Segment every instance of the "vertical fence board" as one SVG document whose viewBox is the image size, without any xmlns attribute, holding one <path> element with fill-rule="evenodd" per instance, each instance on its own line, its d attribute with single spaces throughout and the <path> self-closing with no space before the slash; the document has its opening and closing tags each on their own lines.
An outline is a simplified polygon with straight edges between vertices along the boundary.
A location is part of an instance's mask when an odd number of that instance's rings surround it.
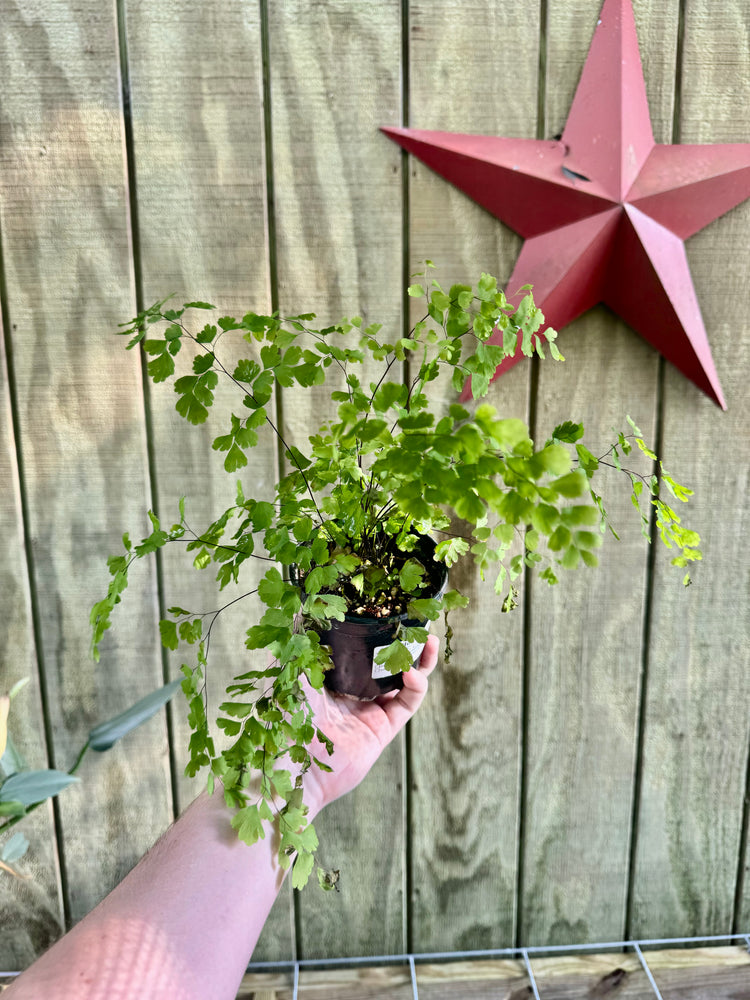
<svg viewBox="0 0 750 1000">
<path fill-rule="evenodd" d="M 648 548 L 629 499 L 630 482 L 615 471 L 597 488 L 622 541 L 606 538 L 598 569 L 563 573 L 556 588 L 537 580 L 532 581 L 527 790 L 520 939 L 525 943 L 571 943 L 596 938 L 619 939 L 624 932 L 627 895 L 633 778 L 635 762 Z M 542 441 L 559 421 L 572 417 L 583 421 L 591 449 L 602 456 L 614 439 L 612 426 L 629 430 L 625 418 L 629 413 L 653 442 L 656 417 L 658 355 L 610 311 L 597 307 L 561 332 L 559 343 L 567 362 L 559 366 L 549 361 L 538 366 L 537 435 Z M 563 130 L 599 14 L 600 0 L 572 4 L 549 4 L 545 135 L 559 134 Z M 635 12 L 643 61 L 655 69 L 647 87 L 657 140 L 670 141 L 673 69 L 677 37 L 676 4 L 652 12 L 643 4 Z M 634 456 L 633 468 L 648 475 L 650 465 Z M 679 588 L 679 577 L 663 583 Z"/>
<path fill-rule="evenodd" d="M 453 614 L 455 656 L 434 673 L 429 698 L 412 724 L 411 814 L 412 896 L 410 901 L 412 946 L 417 950 L 495 947 L 509 944 L 515 932 L 522 679 L 523 610 L 503 616 L 491 573 L 484 584 L 471 568 L 452 570 L 450 583 L 472 599 L 468 609 Z M 410 4 L 409 42 L 411 127 L 496 135 L 535 137 L 540 6 L 533 0 L 511 6 L 447 2 Z M 411 270 L 427 257 L 439 266 L 434 276 L 445 285 L 474 281 L 483 270 L 497 275 L 501 285 L 508 279 L 521 241 L 503 225 L 413 158 L 409 163 Z M 486 401 L 499 408 L 500 416 L 528 418 L 528 370 L 520 366 L 492 385 Z M 431 397 L 441 396 L 446 406 L 458 400 L 449 383 L 439 379 L 428 387 Z"/>
<path fill-rule="evenodd" d="M 400 122 L 401 2 L 353 0 L 228 5 L 127 0 L 127 20 L 140 240 L 130 244 L 115 10 L 88 1 L 10 0 L 1 35 L 0 214 L 19 441 L 12 441 L 6 365 L 0 369 L 0 521 L 6 557 L 0 576 L 0 612 L 9 624 L 0 663 L 0 690 L 36 668 L 29 599 L 40 602 L 40 663 L 50 696 L 53 763 L 68 768 L 90 729 L 161 683 L 154 566 L 140 568 L 96 668 L 88 658 L 88 609 L 108 585 L 105 559 L 126 527 L 137 535 L 152 502 L 170 524 L 181 493 L 197 496 L 188 517 L 199 528 L 231 498 L 212 437 L 180 422 L 169 386 L 153 387 L 144 405 L 138 359 L 109 334 L 134 311 L 131 251 L 136 251 L 146 303 L 170 292 L 215 301 L 223 313 L 268 308 L 276 290 L 282 312 L 313 309 L 326 321 L 351 313 L 401 329 L 402 222 L 409 225 L 410 266 L 430 256 L 447 284 L 490 270 L 506 281 L 521 240 L 416 161 L 409 161 L 410 216 L 402 219 L 400 151 L 376 130 Z M 748 423 L 743 403 L 750 365 L 745 319 L 748 206 L 742 206 L 689 241 L 688 255 L 729 411 L 723 414 L 672 368 L 664 368 L 663 450 L 668 469 L 697 490 L 689 523 L 703 533 L 706 560 L 685 592 L 666 552 L 657 553 L 653 581 L 622 479 L 612 478 L 609 508 L 624 541 L 607 540 L 600 570 L 571 576 L 555 591 L 533 582 L 527 607 L 502 617 L 491 585 L 455 572 L 451 582 L 473 598 L 469 613 L 455 617 L 454 661 L 440 666 L 409 736 L 391 747 L 362 788 L 320 816 L 321 864 L 341 869 L 340 893 L 321 894 L 313 884 L 298 898 L 298 942 L 291 931 L 291 891 L 283 893 L 254 958 L 300 957 L 500 946 L 617 937 L 624 931 L 644 629 L 650 605 L 651 639 L 646 658 L 643 770 L 630 931 L 640 936 L 727 932 L 733 919 L 748 751 L 748 576 L 743 541 L 747 528 Z M 540 37 L 546 45 L 545 136 L 562 131 L 601 5 L 600 0 L 527 0 L 514 6 L 479 0 L 413 0 L 408 4 L 409 124 L 417 128 L 534 137 Z M 86 759 L 80 784 L 60 796 L 63 854 L 59 871 L 50 809 L 23 823 L 33 851 L 21 864 L 35 881 L 1 885 L 2 964 L 24 965 L 57 934 L 62 888 L 74 920 L 86 912 L 153 842 L 172 816 L 164 719 L 155 719 L 102 758 Z M 566 365 L 540 364 L 535 412 L 540 440 L 562 416 L 579 415 L 602 449 L 629 412 L 647 433 L 657 429 L 659 365 L 654 351 L 613 316 L 597 308 L 560 335 Z M 685 15 L 681 142 L 750 140 L 748 15 L 742 0 L 690 0 Z M 679 1 L 633 0 L 656 141 L 671 142 Z M 268 8 L 278 285 L 270 289 L 259 17 Z M 14 705 L 15 736 L 34 767 L 47 763 L 38 688 L 28 687 Z M 210 573 L 191 581 L 171 549 L 163 561 L 166 603 L 216 608 Z M 326 396 L 284 392 L 284 430 L 303 445 L 311 427 L 330 415 Z M 216 708 L 227 661 L 247 655 L 228 641 L 254 614 L 250 601 L 220 629 L 212 645 L 211 710 Z M 505 417 L 529 415 L 529 366 L 521 365 L 492 385 L 488 399 Z M 34 578 L 27 580 L 15 447 L 23 450 Z M 243 480 L 269 492 L 274 476 L 274 445 L 257 450 Z M 152 418 L 156 490 L 149 484 L 144 413 Z M 174 711 L 178 770 L 184 764 L 184 709 Z M 522 746 L 527 748 L 525 802 L 519 803 Z M 196 786 L 179 777 L 178 805 L 185 804 Z M 739 904 L 740 930 L 750 921 L 748 888 Z M 433 383 L 433 393 L 453 402 L 449 388 Z M 523 650 L 530 653 L 524 706 Z"/>
<path fill-rule="evenodd" d="M 106 334 L 132 306 L 114 11 L 101 12 L 99 4 L 6 4 L 3 28 L 3 66 L 12 85 L 4 87 L 5 132 L 0 175 L 8 309 L 13 328 L 20 433 L 24 456 L 36 593 L 40 608 L 42 657 L 50 699 L 54 763 L 69 768 L 92 726 L 118 712 L 162 682 L 153 630 L 153 596 L 151 586 L 133 601 L 135 622 L 106 643 L 99 668 L 89 658 L 88 608 L 108 585 L 104 557 L 111 543 L 111 524 L 123 521 L 124 511 L 146 499 L 139 375 L 133 360 L 114 357 Z M 156 719 L 103 758 L 86 760 L 81 770 L 82 783 L 60 796 L 69 907 L 74 919 L 83 915 L 132 865 L 162 830 L 169 810 L 163 726 Z"/>
<path fill-rule="evenodd" d="M 246 311 L 270 312 L 265 204 L 264 137 L 260 16 L 258 6 L 190 4 L 142 0 L 128 5 L 128 40 L 139 228 L 138 245 L 145 305 L 174 291 L 176 304 L 197 299 L 217 304 L 220 315 L 244 315 Z M 246 496 L 272 500 L 276 447 L 268 427 L 242 475 L 228 476 L 223 467 L 224 454 L 211 449 L 214 437 L 227 431 L 230 413 L 242 407 L 236 388 L 221 380 L 208 422 L 200 427 L 189 426 L 177 413 L 171 384 L 150 387 L 157 507 L 166 524 L 178 520 L 178 498 L 187 496 L 187 521 L 198 533 L 234 501 L 236 478 L 242 478 Z M 191 569 L 192 558 L 180 542 L 165 551 L 163 561 L 165 604 L 202 612 L 220 608 L 243 593 L 253 592 L 267 564 L 250 561 L 240 584 L 220 592 L 211 566 L 199 574 Z M 233 674 L 243 672 L 242 662 L 251 656 L 244 646 L 244 632 L 261 612 L 256 598 L 251 597 L 223 613 L 212 631 L 208 677 L 208 709 L 213 715 Z M 288 888 L 282 893 L 255 951 L 255 960 L 287 958 L 292 954 L 292 896 Z M 205 774 L 189 780 L 184 774 L 189 733 L 184 702 L 179 698 L 174 709 L 175 756 L 181 809 L 205 784 Z M 252 352 L 236 334 L 225 337 L 218 355 L 231 372 L 237 356 Z M 170 676 L 178 676 L 181 662 L 194 663 L 194 650 L 182 648 L 170 656 Z M 196 331 L 213 315 L 194 310 L 186 319 Z M 193 352 L 186 346 L 177 360 L 178 371 L 190 371 L 186 356 Z M 165 47 L 181 54 L 178 61 L 164 60 Z"/>
<path fill-rule="evenodd" d="M 378 133 L 378 125 L 393 121 L 398 114 L 400 31 L 399 4 L 394 0 L 375 5 L 359 0 L 338 0 L 324 4 L 269 4 L 275 201 L 278 238 L 279 303 L 282 314 L 313 309 L 324 323 L 359 313 L 366 322 L 382 321 L 386 331 L 400 329 L 400 266 L 401 222 L 397 151 Z M 386 752 L 361 789 L 327 809 L 316 824 L 321 842 L 319 861 L 327 867 L 341 869 L 340 893 L 321 893 L 312 885 L 299 896 L 300 952 L 303 956 L 374 954 L 404 949 L 404 899 L 403 738 L 399 738 Z M 284 431 L 306 447 L 308 433 L 334 414 L 324 388 L 323 393 L 283 391 Z"/>
<path fill-rule="evenodd" d="M 19 477 L 13 430 L 9 373 L 3 336 L 0 340 L 0 542 L 2 549 L 0 568 L 0 618 L 5 626 L 4 641 L 0 647 L 0 693 L 5 694 L 21 679 L 28 678 L 31 683 L 13 700 L 8 721 L 9 738 L 30 767 L 43 768 L 47 766 L 38 667 L 33 637 L 29 579 L 25 557 Z M 0 969 L 23 968 L 59 936 L 63 917 L 51 809 L 41 808 L 1 837 L 0 848 L 20 829 L 30 841 L 29 852 L 12 867 L 23 877 L 17 879 L 4 872 L 0 881 Z"/>
<path fill-rule="evenodd" d="M 638 934 L 726 933 L 731 928 L 745 785 L 750 697 L 748 591 L 748 560 L 743 540 L 750 526 L 747 504 L 748 472 L 750 465 L 746 388 L 750 374 L 750 348 L 747 335 L 747 240 L 750 206 L 746 202 L 687 242 L 688 257 L 728 409 L 725 414 L 675 372 L 666 369 L 664 451 L 667 466 L 696 489 L 693 513 L 685 521 L 702 533 L 705 562 L 694 571 L 695 583 L 685 595 L 666 585 L 666 559 L 657 562 L 650 657 L 642 806 L 635 880 L 633 931 Z M 681 142 L 746 142 L 750 140 L 748 10 L 742 1 L 715 6 L 702 1 L 687 6 L 681 110 Z M 750 912 L 746 900 L 741 915 L 746 921 Z"/>
</svg>

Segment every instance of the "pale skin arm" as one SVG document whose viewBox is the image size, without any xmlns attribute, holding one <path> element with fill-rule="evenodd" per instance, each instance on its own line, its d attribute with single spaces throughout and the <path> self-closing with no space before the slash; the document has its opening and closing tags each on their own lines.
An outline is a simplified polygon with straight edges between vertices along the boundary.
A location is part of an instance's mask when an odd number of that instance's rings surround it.
<svg viewBox="0 0 750 1000">
<path fill-rule="evenodd" d="M 96 908 L 18 978 L 5 994 L 11 1000 L 122 1000 L 143 996 L 155 1000 L 234 1000 L 245 968 L 286 874 L 277 863 L 275 837 L 269 836 L 250 847 L 240 842 L 230 826 L 231 815 L 219 793 L 210 796 L 202 793 L 124 880 Z M 323 807 L 351 790 L 362 780 L 387 745 L 418 709 L 427 691 L 427 678 L 437 660 L 438 639 L 430 637 L 419 667 L 405 674 L 403 690 L 376 703 L 360 703 L 311 692 L 317 723 L 335 744 L 331 774 L 314 769 L 305 776 L 305 798 L 312 819 Z"/>
</svg>

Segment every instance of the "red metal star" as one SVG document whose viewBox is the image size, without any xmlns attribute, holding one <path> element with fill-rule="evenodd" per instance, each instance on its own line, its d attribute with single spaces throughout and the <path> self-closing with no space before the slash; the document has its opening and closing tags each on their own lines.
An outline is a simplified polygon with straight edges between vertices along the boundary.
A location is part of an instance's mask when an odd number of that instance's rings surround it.
<svg viewBox="0 0 750 1000">
<path fill-rule="evenodd" d="M 508 285 L 512 291 L 529 282 L 548 323 L 558 330 L 601 301 L 609 306 L 720 406 L 726 409 L 686 258 L 684 240 L 750 196 L 750 144 L 696 145 L 663 145 L 654 143 L 633 14 L 629 0 L 605 0 L 561 141 L 500 138 L 395 128 L 382 131 L 526 239 Z M 521 352 L 499 365 L 495 378 L 521 359 Z"/>
</svg>

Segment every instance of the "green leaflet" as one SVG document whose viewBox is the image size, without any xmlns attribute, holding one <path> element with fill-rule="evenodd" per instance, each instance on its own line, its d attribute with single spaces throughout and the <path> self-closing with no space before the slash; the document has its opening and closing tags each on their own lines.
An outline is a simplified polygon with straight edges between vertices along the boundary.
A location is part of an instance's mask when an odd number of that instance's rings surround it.
<svg viewBox="0 0 750 1000">
<path fill-rule="evenodd" d="M 176 680 L 162 687 L 141 699 L 123 712 L 106 722 L 98 725 L 89 733 L 89 744 L 92 750 L 103 751 L 111 748 L 114 744 L 151 717 L 172 698 L 180 687 L 182 681 Z"/>
<path fill-rule="evenodd" d="M 0 786 L 0 803 L 19 802 L 25 806 L 29 806 L 55 796 L 71 784 L 81 780 L 67 773 L 52 769 L 20 772 L 9 777 Z"/>
</svg>

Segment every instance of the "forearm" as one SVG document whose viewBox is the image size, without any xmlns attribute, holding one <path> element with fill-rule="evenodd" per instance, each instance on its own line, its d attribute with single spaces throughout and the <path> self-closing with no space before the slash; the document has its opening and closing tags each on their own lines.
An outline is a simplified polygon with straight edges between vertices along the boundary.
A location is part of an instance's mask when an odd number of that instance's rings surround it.
<svg viewBox="0 0 750 1000">
<path fill-rule="evenodd" d="M 105 900 L 20 977 L 7 994 L 13 1000 L 125 1000 L 143 997 L 156 1000 L 234 1000 L 246 965 L 285 876 L 278 862 L 279 837 L 268 831 L 265 839 L 249 846 L 241 842 L 230 824 L 231 814 L 218 790 L 214 796 L 201 795 L 138 865 Z M 310 770 L 305 777 L 304 796 L 310 821 L 324 806 L 357 786 L 385 747 L 420 706 L 427 689 L 427 677 L 437 661 L 437 640 L 430 636 L 419 669 L 404 674 L 404 689 L 378 702 L 358 703 L 310 690 L 316 721 L 335 745 L 330 771 Z"/>
<path fill-rule="evenodd" d="M 246 965 L 286 874 L 278 865 L 276 836 L 270 835 L 250 847 L 240 842 L 230 826 L 231 815 L 219 791 L 211 797 L 203 793 L 112 893 L 17 981 L 8 994 L 9 999 L 82 1000 L 121 1000 L 144 995 L 153 1000 L 202 1000 L 206 997 L 233 1000 Z"/>
</svg>

